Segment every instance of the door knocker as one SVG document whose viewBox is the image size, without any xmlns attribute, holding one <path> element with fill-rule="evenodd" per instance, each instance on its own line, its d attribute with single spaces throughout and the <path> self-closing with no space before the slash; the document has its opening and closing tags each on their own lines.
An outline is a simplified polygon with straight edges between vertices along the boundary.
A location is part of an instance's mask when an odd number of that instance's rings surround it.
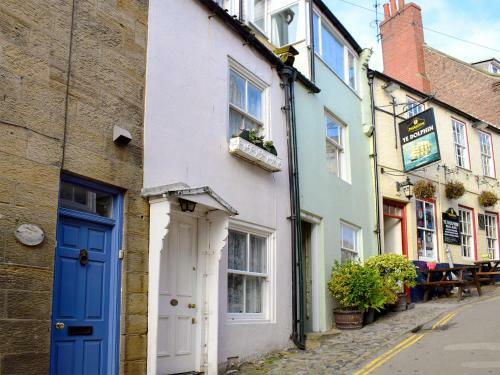
<svg viewBox="0 0 500 375">
<path fill-rule="evenodd" d="M 88 251 L 84 249 L 81 249 L 79 253 L 79 261 L 82 266 L 85 266 L 88 262 Z"/>
</svg>

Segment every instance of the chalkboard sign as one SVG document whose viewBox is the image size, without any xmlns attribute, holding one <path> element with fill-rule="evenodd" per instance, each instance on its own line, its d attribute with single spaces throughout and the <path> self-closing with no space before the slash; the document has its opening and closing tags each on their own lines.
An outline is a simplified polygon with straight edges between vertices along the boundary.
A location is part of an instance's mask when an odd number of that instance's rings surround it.
<svg viewBox="0 0 500 375">
<path fill-rule="evenodd" d="M 460 221 L 459 217 L 457 213 L 453 208 L 449 208 L 447 211 L 442 213 L 443 237 L 444 243 L 455 245 L 461 245 L 460 230 Z"/>
</svg>

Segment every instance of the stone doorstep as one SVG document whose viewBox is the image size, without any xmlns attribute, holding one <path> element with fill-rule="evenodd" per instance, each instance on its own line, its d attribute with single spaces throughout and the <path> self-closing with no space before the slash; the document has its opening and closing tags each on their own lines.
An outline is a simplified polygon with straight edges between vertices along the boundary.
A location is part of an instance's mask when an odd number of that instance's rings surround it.
<svg viewBox="0 0 500 375">
<path fill-rule="evenodd" d="M 306 350 L 312 350 L 317 348 L 326 340 L 332 337 L 340 334 L 341 332 L 340 330 L 333 328 L 331 330 L 323 332 L 316 332 L 306 333 Z"/>
</svg>

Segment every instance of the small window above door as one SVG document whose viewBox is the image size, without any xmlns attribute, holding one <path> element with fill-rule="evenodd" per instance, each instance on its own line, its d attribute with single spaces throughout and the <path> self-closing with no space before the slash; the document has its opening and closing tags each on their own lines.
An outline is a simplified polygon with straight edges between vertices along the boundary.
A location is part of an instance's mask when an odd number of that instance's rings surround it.
<svg viewBox="0 0 500 375">
<path fill-rule="evenodd" d="M 60 205 L 61 207 L 93 214 L 104 217 L 111 218 L 113 209 L 113 197 L 111 194 L 98 191 L 64 181 L 62 180 L 60 190 Z"/>
</svg>

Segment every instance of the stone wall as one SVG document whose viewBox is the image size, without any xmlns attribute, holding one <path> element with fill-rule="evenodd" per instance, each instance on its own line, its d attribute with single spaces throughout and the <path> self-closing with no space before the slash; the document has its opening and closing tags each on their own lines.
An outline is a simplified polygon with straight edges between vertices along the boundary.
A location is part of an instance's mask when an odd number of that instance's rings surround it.
<svg viewBox="0 0 500 375">
<path fill-rule="evenodd" d="M 125 219 L 123 247 L 126 251 L 123 267 L 122 286 L 120 365 L 122 373 L 144 374 L 146 365 L 148 205 L 141 197 L 143 156 L 143 120 L 148 0 L 48 0 L 43 2 L 32 0 L 1 0 L 0 5 L 0 374 L 48 374 L 50 346 L 50 328 L 57 205 L 60 173 L 67 172 L 125 189 Z M 18 224 L 27 222 L 37 224 L 44 229 L 46 238 L 43 244 L 33 248 L 25 247 L 16 241 L 13 233 Z M 112 141 L 113 124 L 130 130 L 133 140 L 127 147 L 116 146 Z"/>
</svg>

